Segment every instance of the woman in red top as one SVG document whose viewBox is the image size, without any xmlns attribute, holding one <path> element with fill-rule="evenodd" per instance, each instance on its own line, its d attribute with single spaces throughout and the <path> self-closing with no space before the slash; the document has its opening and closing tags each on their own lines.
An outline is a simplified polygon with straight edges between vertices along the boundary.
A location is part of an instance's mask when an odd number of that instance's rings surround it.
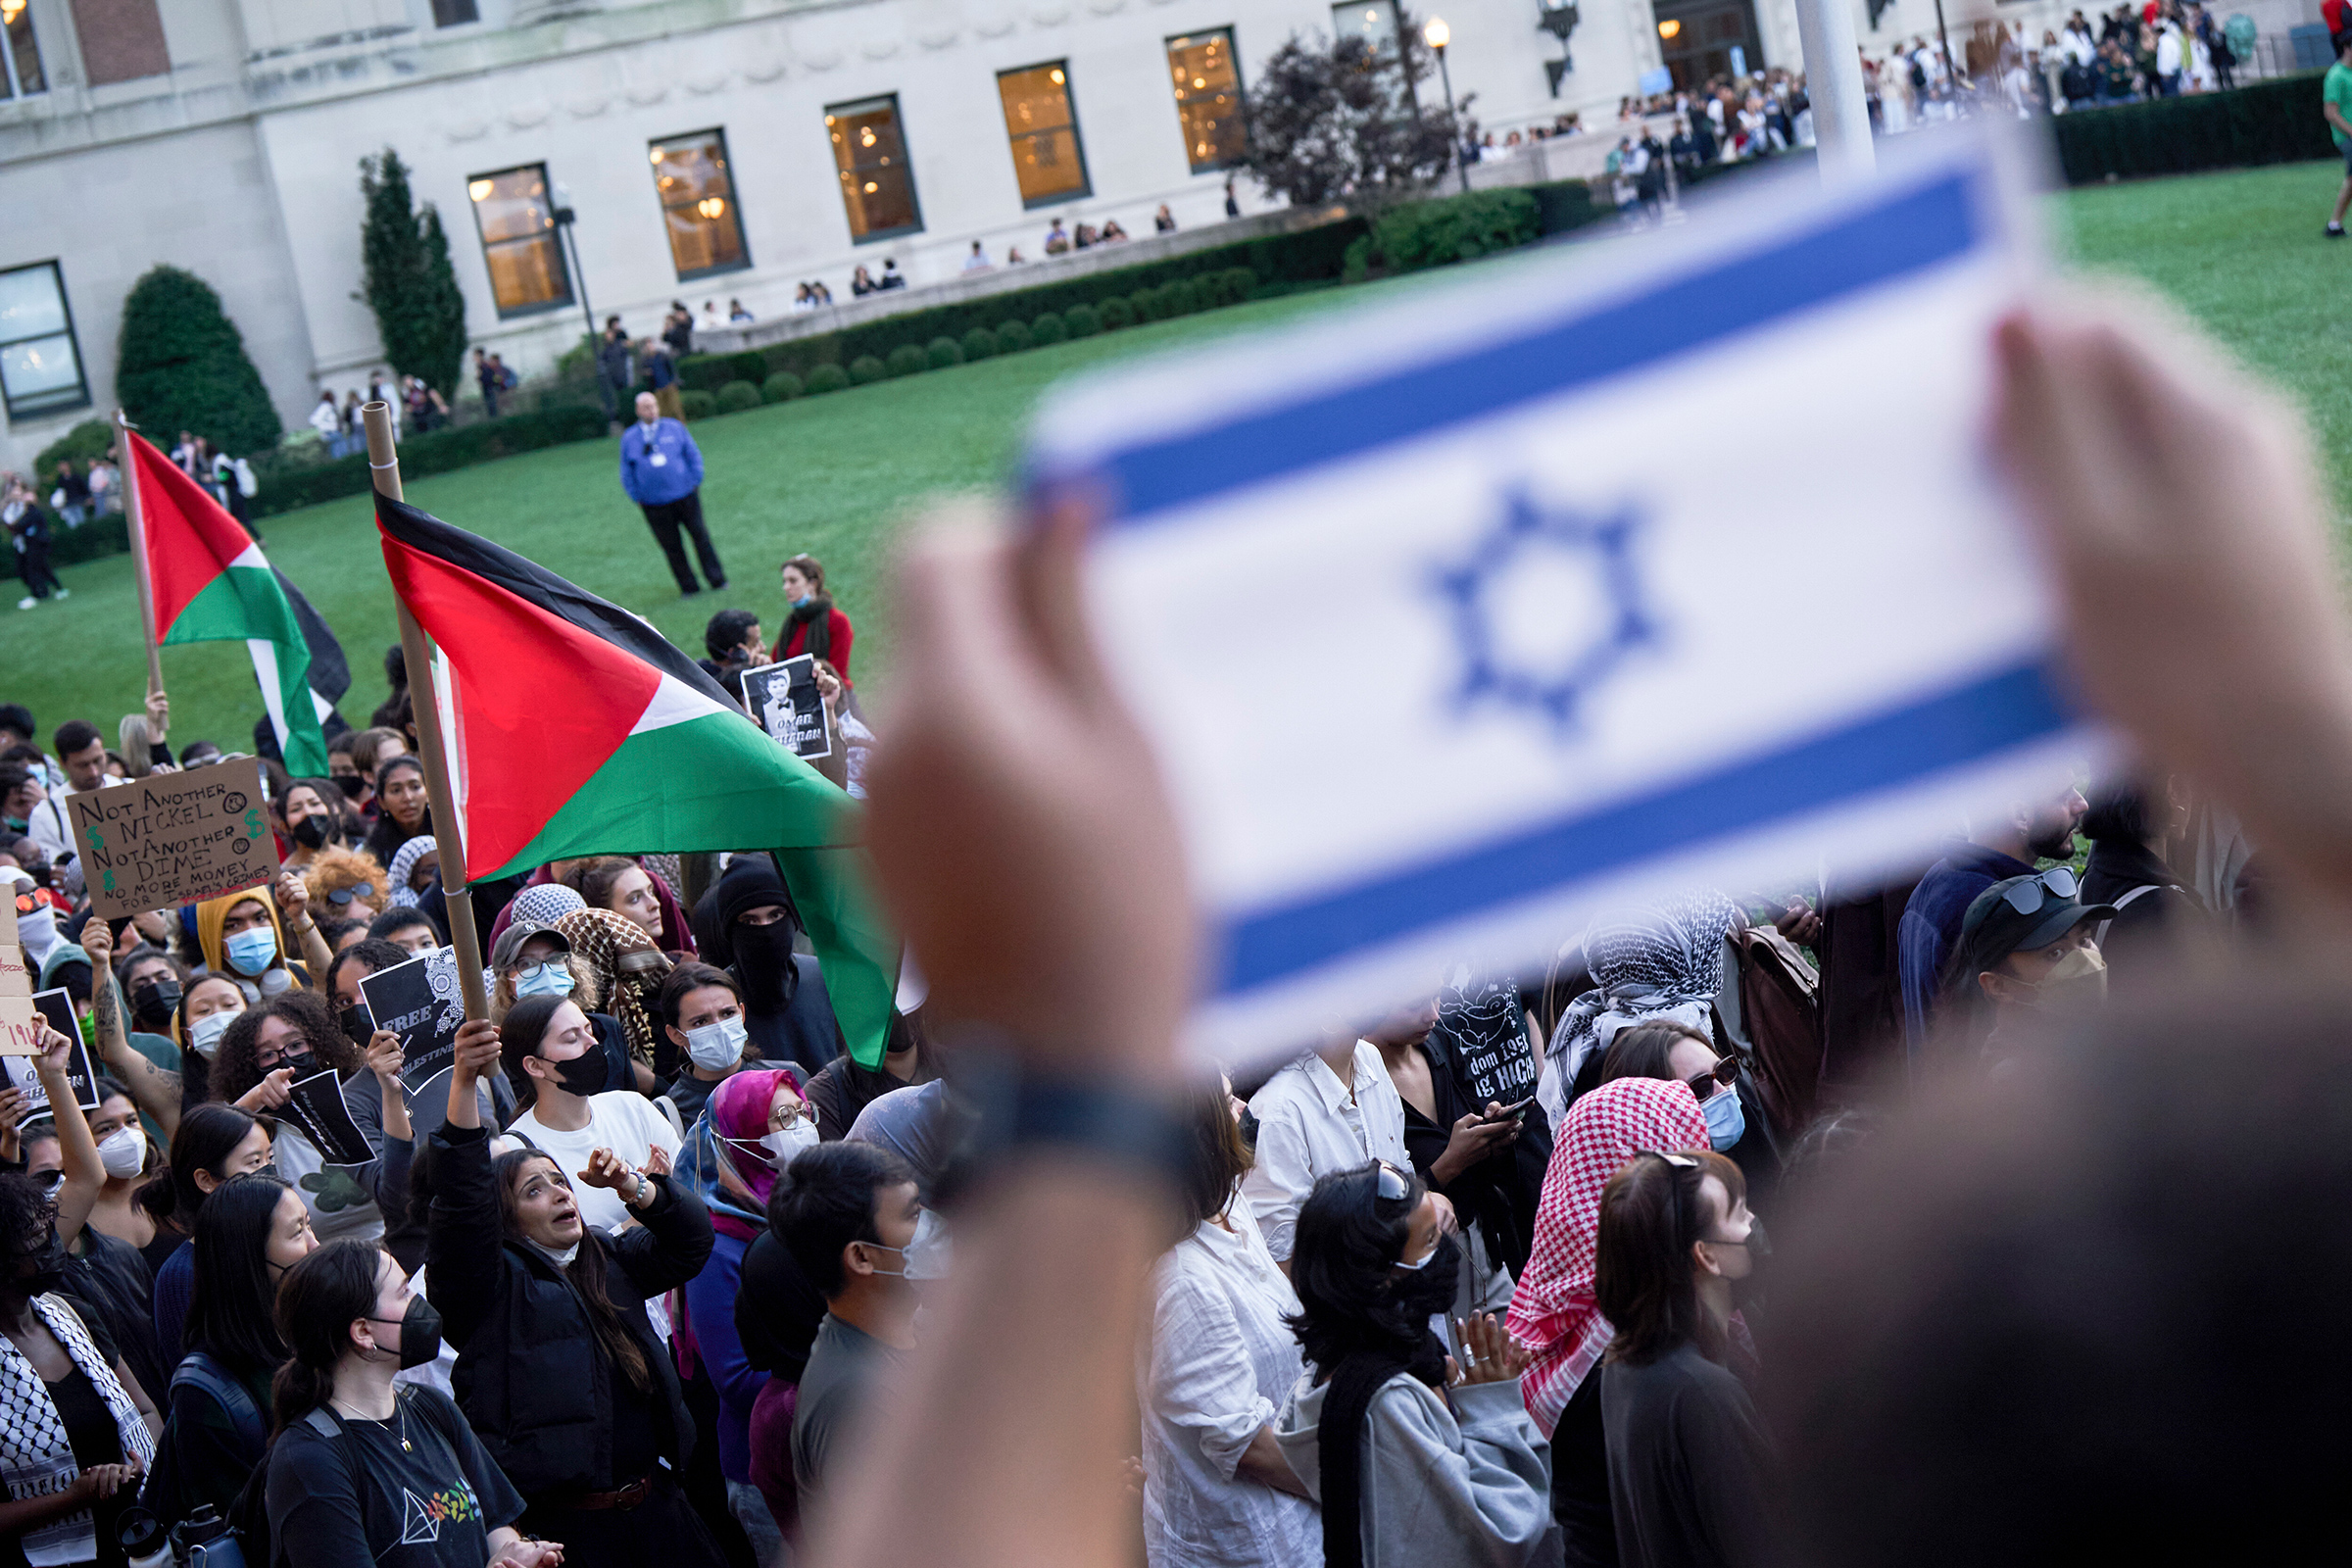
<svg viewBox="0 0 2352 1568">
<path fill-rule="evenodd" d="M 786 561 L 781 567 L 781 586 L 790 608 L 772 657 L 778 662 L 808 653 L 832 664 L 846 686 L 851 684 L 850 658 L 855 631 L 849 619 L 825 594 L 823 568 L 812 557 L 803 554 Z"/>
</svg>

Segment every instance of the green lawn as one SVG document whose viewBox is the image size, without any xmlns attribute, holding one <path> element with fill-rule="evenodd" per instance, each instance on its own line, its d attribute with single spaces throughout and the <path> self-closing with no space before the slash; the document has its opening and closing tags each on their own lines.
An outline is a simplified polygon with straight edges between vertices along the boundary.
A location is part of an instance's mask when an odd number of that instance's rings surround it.
<svg viewBox="0 0 2352 1568">
<path fill-rule="evenodd" d="M 727 593 L 681 600 L 638 513 L 619 493 L 612 450 L 602 442 L 553 450 L 415 482 L 409 499 L 445 519 L 504 543 L 597 593 L 644 612 L 667 637 L 699 657 L 704 621 L 725 605 L 759 610 L 772 635 L 780 601 L 772 572 L 783 556 L 805 550 L 826 563 L 833 589 L 860 626 L 854 673 L 867 682 L 886 664 L 887 637 L 876 600 L 892 523 L 921 495 L 997 484 L 1010 471 L 1034 401 L 1049 382 L 1080 367 L 1267 324 L 1367 296 L 1356 288 L 1292 296 L 698 423 L 694 432 L 707 457 L 706 513 L 733 580 Z M 2352 359 L 2330 279 L 2352 268 L 2352 243 L 2332 250 L 2318 236 L 2340 172 L 2331 162 L 2109 186 L 2051 198 L 2054 237 L 2079 269 L 2134 272 L 2180 302 L 2251 365 L 2291 391 L 2313 416 L 2340 509 L 2352 512 Z M 46 731 L 69 716 L 88 716 L 105 728 L 137 706 L 144 679 L 127 557 L 65 568 L 72 601 L 24 612 L 0 609 L 0 699 L 26 703 Z M 397 635 L 368 502 L 354 498 L 267 520 L 267 550 L 339 632 L 357 681 L 343 710 L 357 724 L 385 695 L 379 656 Z M 203 737 L 242 745 L 259 710 L 247 655 L 233 644 L 165 650 L 165 677 L 175 703 L 174 742 Z M 1371 290 L 1421 286 L 1412 278 Z"/>
</svg>

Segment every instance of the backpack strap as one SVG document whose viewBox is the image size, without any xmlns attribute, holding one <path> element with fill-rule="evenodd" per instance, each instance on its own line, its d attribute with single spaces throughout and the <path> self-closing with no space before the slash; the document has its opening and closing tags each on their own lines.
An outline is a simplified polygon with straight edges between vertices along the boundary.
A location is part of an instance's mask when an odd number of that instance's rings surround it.
<svg viewBox="0 0 2352 1568">
<path fill-rule="evenodd" d="M 2137 886 L 2114 901 L 2113 907 L 2119 912 L 2144 897 L 2163 892 L 2173 884 L 2151 883 Z M 2093 936 L 2094 943 L 2102 948 L 2106 945 L 2109 932 L 2115 922 L 2114 916 L 2099 922 Z"/>
<path fill-rule="evenodd" d="M 228 1413 L 241 1439 L 258 1448 L 266 1446 L 269 1435 L 267 1420 L 248 1390 L 205 1351 L 190 1351 L 174 1371 L 171 1381 L 172 1390 L 187 1385 L 210 1396 Z"/>
</svg>

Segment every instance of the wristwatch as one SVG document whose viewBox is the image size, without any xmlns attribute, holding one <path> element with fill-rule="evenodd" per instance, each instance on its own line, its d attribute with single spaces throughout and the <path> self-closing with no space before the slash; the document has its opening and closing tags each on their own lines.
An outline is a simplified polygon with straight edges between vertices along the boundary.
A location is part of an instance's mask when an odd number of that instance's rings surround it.
<svg viewBox="0 0 2352 1568">
<path fill-rule="evenodd" d="M 976 1054 L 957 1075 L 957 1085 L 977 1104 L 980 1113 L 974 1151 L 981 1168 L 999 1166 L 1021 1153 L 1048 1149 L 1084 1157 L 1157 1182 L 1180 1188 L 1190 1180 L 1195 1139 L 1180 1096 L 1167 1095 L 1113 1077 L 1042 1075 L 1022 1070 L 1008 1055 Z"/>
</svg>

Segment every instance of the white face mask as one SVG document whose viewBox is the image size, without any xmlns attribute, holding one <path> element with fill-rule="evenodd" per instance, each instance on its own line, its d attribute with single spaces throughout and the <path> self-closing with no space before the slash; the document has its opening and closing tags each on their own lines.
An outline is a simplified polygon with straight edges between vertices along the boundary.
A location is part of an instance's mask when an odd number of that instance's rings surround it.
<svg viewBox="0 0 2352 1568">
<path fill-rule="evenodd" d="M 562 1268 L 568 1268 L 576 1258 L 582 1243 L 575 1243 L 562 1250 L 552 1249 L 525 1237 L 526 1244 Z"/>
<path fill-rule="evenodd" d="M 188 1029 L 190 1044 L 197 1054 L 209 1060 L 215 1055 L 221 1038 L 241 1009 L 207 1014 L 190 1024 Z"/>
<path fill-rule="evenodd" d="M 97 1144 L 97 1152 L 107 1175 L 112 1179 L 126 1180 L 138 1175 L 144 1166 L 146 1153 L 146 1143 L 136 1123 L 117 1129 Z"/>
<path fill-rule="evenodd" d="M 801 1151 L 816 1147 L 819 1141 L 818 1131 L 811 1116 L 804 1113 L 800 1119 L 786 1128 L 766 1134 L 760 1142 L 769 1152 L 771 1165 L 780 1171 Z"/>
<path fill-rule="evenodd" d="M 722 1071 L 733 1068 L 742 1058 L 749 1029 L 743 1018 L 738 1015 L 686 1031 L 687 1053 L 693 1065 L 705 1071 Z"/>
</svg>

